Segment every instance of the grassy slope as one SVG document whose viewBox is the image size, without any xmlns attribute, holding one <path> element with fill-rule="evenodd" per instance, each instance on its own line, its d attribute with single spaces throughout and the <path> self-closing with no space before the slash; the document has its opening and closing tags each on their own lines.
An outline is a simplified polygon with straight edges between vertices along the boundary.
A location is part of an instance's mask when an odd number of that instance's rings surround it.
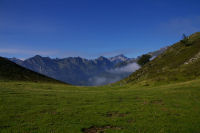
<svg viewBox="0 0 200 133">
<path fill-rule="evenodd" d="M 162 86 L 146 87 L 136 86 L 130 85 L 118 87 L 107 86 L 101 87 L 76 87 L 59 84 L 54 84 L 18 82 L 0 82 L 0 132 L 3 133 L 51 133 L 80 133 L 82 128 L 87 128 L 94 125 L 99 127 L 109 125 L 120 127 L 121 129 L 116 129 L 104 130 L 109 133 L 126 132 L 124 133 L 145 132 L 151 133 L 160 132 L 193 132 L 199 132 L 200 128 L 199 124 L 200 122 L 200 80 L 195 80 L 182 83 L 171 84 Z"/>
<path fill-rule="evenodd" d="M 193 44 L 190 46 L 185 46 L 183 43 L 179 42 L 175 44 L 170 47 L 162 54 L 156 58 L 152 61 L 148 63 L 143 67 L 131 75 L 127 78 L 123 80 L 123 82 L 127 83 L 136 83 L 140 82 L 140 83 L 145 85 L 157 83 L 165 83 L 181 81 L 185 81 L 193 79 L 200 77 L 200 59 L 196 61 L 193 63 L 187 64 L 183 64 L 200 52 L 200 32 L 197 32 L 189 37 L 189 43 Z"/>
<path fill-rule="evenodd" d="M 37 73 L 22 67 L 4 58 L 0 57 L 0 81 L 27 81 L 31 82 L 29 81 L 36 82 L 52 82 L 59 83 L 59 81 L 53 79 Z"/>
</svg>

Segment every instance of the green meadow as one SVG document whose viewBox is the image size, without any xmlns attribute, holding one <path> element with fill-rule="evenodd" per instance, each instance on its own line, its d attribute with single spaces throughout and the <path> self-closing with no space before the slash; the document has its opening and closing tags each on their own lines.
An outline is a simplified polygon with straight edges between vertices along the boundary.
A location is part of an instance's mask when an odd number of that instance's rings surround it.
<svg viewBox="0 0 200 133">
<path fill-rule="evenodd" d="M 141 133 L 173 133 L 181 133 L 185 132 L 198 133 L 200 130 L 200 80 L 193 80 L 191 81 L 161 85 L 156 85 L 146 86 L 125 84 L 127 85 L 110 85 L 99 87 L 79 87 L 56 83 L 45 83 L 23 82 L 0 82 L 0 132 L 3 133 L 134 133 L 132 132 Z"/>
</svg>

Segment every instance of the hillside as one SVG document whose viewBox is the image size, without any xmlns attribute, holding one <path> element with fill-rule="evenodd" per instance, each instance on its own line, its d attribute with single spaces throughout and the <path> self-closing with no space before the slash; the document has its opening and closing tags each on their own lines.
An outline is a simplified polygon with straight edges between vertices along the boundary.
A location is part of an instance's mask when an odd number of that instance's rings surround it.
<svg viewBox="0 0 200 133">
<path fill-rule="evenodd" d="M 181 81 L 185 81 L 193 79 L 200 77 L 200 32 L 196 32 L 198 33 L 193 34 L 184 40 L 182 40 L 171 46 L 163 53 L 153 60 L 143 66 L 143 67 L 132 74 L 127 78 L 123 80 L 122 81 L 122 82 L 129 83 L 134 83 L 139 82 L 145 85 L 147 85 L 155 83 L 164 83 Z"/>
<path fill-rule="evenodd" d="M 2 57 L 0 57 L 0 81 L 25 81 L 42 82 L 61 82 L 56 80 L 55 80 L 43 75 L 32 71 L 22 67 L 10 61 L 9 60 Z"/>
</svg>

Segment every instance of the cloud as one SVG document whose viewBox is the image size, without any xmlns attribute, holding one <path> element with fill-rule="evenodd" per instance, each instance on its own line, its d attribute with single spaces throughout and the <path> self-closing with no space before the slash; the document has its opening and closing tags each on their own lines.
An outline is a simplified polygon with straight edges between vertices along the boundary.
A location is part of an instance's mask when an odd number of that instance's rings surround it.
<svg viewBox="0 0 200 133">
<path fill-rule="evenodd" d="M 123 67 L 107 70 L 107 73 L 103 75 L 97 76 L 94 77 L 89 79 L 89 80 L 91 83 L 91 84 L 95 86 L 104 85 L 116 82 L 126 77 L 140 68 L 140 66 L 136 63 L 132 63 L 130 64 L 129 64 Z"/>
<path fill-rule="evenodd" d="M 122 73 L 131 73 L 139 69 L 141 67 L 136 63 L 132 63 L 127 65 L 126 66 L 113 69 L 109 70 L 110 73 L 115 73 L 119 74 Z"/>
</svg>

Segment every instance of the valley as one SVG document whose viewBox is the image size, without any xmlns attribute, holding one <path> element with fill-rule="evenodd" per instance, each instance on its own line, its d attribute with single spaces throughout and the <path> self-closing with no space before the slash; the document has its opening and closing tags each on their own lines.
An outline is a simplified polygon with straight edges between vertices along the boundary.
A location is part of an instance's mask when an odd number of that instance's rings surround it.
<svg viewBox="0 0 200 133">
<path fill-rule="evenodd" d="M 200 14 L 199 10 L 200 4 L 200 0 L 94 0 L 0 0 L 0 133 L 200 133 Z"/>
<path fill-rule="evenodd" d="M 138 70 L 122 80 L 115 83 L 102 86 L 73 86 L 27 69 L 21 66 L 16 64 L 5 58 L 0 57 L 0 129 L 1 133 L 26 133 L 73 133 L 128 133 L 137 132 L 142 133 L 146 132 L 150 133 L 161 132 L 190 132 L 195 133 L 200 130 L 200 103 L 200 75 L 199 71 L 200 61 L 199 55 L 200 43 L 200 33 L 198 32 L 188 37 L 187 42 L 180 41 L 169 47 L 162 53 L 155 58 L 146 63 Z"/>
</svg>

